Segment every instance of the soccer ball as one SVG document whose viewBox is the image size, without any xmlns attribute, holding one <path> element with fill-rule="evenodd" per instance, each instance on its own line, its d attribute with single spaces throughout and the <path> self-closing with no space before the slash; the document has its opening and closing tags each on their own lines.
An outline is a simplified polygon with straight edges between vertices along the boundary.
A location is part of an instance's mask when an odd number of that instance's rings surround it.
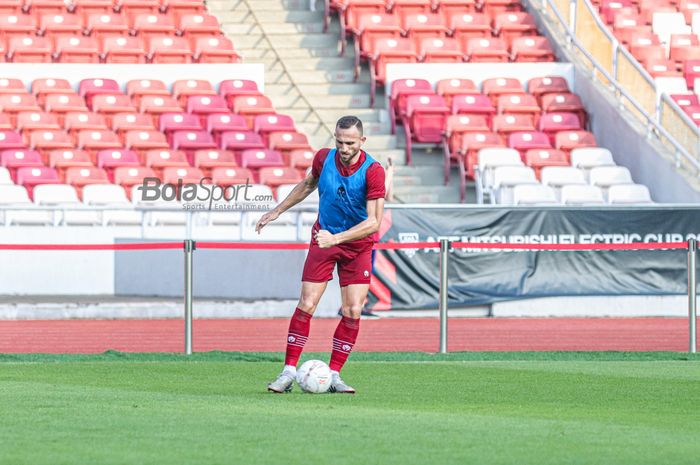
<svg viewBox="0 0 700 465">
<path fill-rule="evenodd" d="M 330 388 L 332 375 L 331 376 L 331 371 L 327 364 L 319 360 L 309 360 L 301 365 L 296 374 L 296 380 L 302 390 L 309 393 L 324 393 Z"/>
</svg>

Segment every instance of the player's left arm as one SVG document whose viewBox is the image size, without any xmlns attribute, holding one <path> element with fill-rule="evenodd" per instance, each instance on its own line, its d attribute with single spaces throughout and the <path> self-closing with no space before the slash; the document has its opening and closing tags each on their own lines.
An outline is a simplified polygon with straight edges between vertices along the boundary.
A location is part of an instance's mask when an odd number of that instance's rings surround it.
<svg viewBox="0 0 700 465">
<path fill-rule="evenodd" d="M 383 215 L 384 205 L 384 198 L 367 200 L 366 209 L 368 218 L 347 230 L 336 234 L 332 234 L 328 231 L 324 230 L 319 231 L 316 235 L 316 240 L 320 248 L 326 248 L 343 243 L 352 241 L 364 238 L 379 231 Z"/>
</svg>

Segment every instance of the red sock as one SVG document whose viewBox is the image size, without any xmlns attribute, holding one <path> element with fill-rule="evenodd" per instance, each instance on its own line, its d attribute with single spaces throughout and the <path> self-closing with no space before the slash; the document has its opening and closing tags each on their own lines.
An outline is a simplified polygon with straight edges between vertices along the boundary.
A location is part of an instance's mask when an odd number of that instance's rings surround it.
<svg viewBox="0 0 700 465">
<path fill-rule="evenodd" d="M 294 313 L 290 321 L 288 333 L 286 350 L 285 365 L 291 365 L 296 366 L 308 338 L 310 327 L 310 322 L 312 315 L 296 308 Z"/>
<path fill-rule="evenodd" d="M 343 316 L 337 327 L 333 337 L 333 348 L 329 366 L 331 370 L 339 372 L 342 368 L 351 352 L 359 332 L 360 319 L 354 319 Z"/>
</svg>

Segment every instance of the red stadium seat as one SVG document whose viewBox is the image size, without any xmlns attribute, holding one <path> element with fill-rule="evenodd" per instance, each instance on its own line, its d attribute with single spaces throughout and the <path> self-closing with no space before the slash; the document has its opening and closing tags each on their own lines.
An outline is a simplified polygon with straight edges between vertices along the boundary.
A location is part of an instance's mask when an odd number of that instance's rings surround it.
<svg viewBox="0 0 700 465">
<path fill-rule="evenodd" d="M 597 145 L 596 140 L 593 134 L 586 131 L 579 130 L 577 131 L 561 131 L 556 134 L 555 139 L 555 147 L 563 151 L 568 152 L 576 148 L 591 147 L 596 147 Z"/>
<path fill-rule="evenodd" d="M 454 78 L 452 79 L 447 79 L 439 80 L 436 85 L 436 90 L 439 95 L 443 96 L 447 105 L 451 107 L 453 95 L 468 95 L 481 94 L 474 83 L 471 79 L 458 79 Z"/>
<path fill-rule="evenodd" d="M 424 0 L 389 0 L 387 3 L 387 8 L 391 10 L 392 13 L 402 16 L 417 14 L 429 14 L 433 9 L 433 2 Z"/>
<path fill-rule="evenodd" d="M 602 0 L 600 6 L 600 14 L 602 19 L 608 24 L 612 24 L 614 20 L 616 13 L 625 8 L 631 7 L 633 4 L 631 0 Z"/>
<path fill-rule="evenodd" d="M 509 55 L 505 41 L 497 38 L 470 38 L 466 40 L 465 51 L 469 61 L 472 62 L 509 62 Z"/>
<path fill-rule="evenodd" d="M 106 37 L 102 39 L 102 46 L 101 51 L 105 63 L 120 64 L 131 64 L 146 63 L 147 59 L 146 52 L 142 40 L 137 37 Z"/>
<path fill-rule="evenodd" d="M 534 169 L 538 179 L 540 179 L 541 169 L 550 166 L 570 166 L 570 160 L 568 154 L 560 150 L 554 149 L 533 149 L 525 151 L 524 160 L 526 165 Z"/>
<path fill-rule="evenodd" d="M 254 178 L 252 171 L 246 168 L 226 168 L 222 167 L 212 169 L 211 176 L 214 184 L 225 187 L 233 185 L 241 185 L 253 182 Z"/>
<path fill-rule="evenodd" d="M 693 14 L 700 11 L 700 1 L 696 0 L 681 0 L 678 2 L 678 11 L 684 14 L 686 24 L 692 24 L 692 20 Z"/>
<path fill-rule="evenodd" d="M 80 130 L 107 130 L 109 127 L 104 116 L 96 113 L 88 112 L 69 112 L 64 115 L 64 127 L 71 137 L 75 138 Z"/>
<path fill-rule="evenodd" d="M 126 188 L 127 194 L 129 197 L 131 194 L 131 187 L 137 185 L 143 184 L 143 180 L 146 178 L 159 178 L 156 172 L 151 168 L 140 166 L 142 167 L 124 167 L 116 168 L 113 173 L 114 183 L 122 186 Z"/>
<path fill-rule="evenodd" d="M 127 93 L 135 105 L 140 105 L 141 99 L 144 96 L 158 96 L 162 97 L 165 96 L 170 97 L 170 93 L 164 83 L 160 80 L 143 79 L 139 80 L 132 80 L 128 81 L 126 87 Z"/>
<path fill-rule="evenodd" d="M 471 12 L 476 10 L 477 6 L 477 2 L 474 0 L 434 0 L 433 3 L 438 12 L 447 20 L 455 15 L 461 15 L 465 12 Z"/>
<path fill-rule="evenodd" d="M 1 113 L 0 114 L 0 131 L 11 130 L 15 128 L 15 126 L 11 121 L 10 116 L 5 114 Z"/>
<path fill-rule="evenodd" d="M 412 39 L 417 50 L 419 45 L 424 38 L 445 38 L 449 31 L 444 23 L 441 15 L 435 14 L 428 14 L 422 13 L 415 13 L 401 14 L 402 18 L 402 24 L 403 28 L 407 33 L 408 38 Z"/>
<path fill-rule="evenodd" d="M 119 85 L 115 79 L 105 79 L 99 78 L 95 79 L 91 78 L 81 80 L 79 84 L 79 88 L 78 92 L 80 96 L 86 99 L 86 103 L 90 106 L 92 97 L 96 95 L 109 94 L 120 94 L 121 92 Z"/>
<path fill-rule="evenodd" d="M 187 104 L 188 98 L 192 96 L 216 96 L 217 94 L 214 88 L 210 82 L 206 80 L 201 80 L 190 79 L 186 80 L 178 80 L 174 81 L 173 86 L 172 96 L 176 98 L 183 107 Z"/>
<path fill-rule="evenodd" d="M 23 0 L 2 0 L 0 3 L 0 15 L 17 15 L 22 13 Z"/>
<path fill-rule="evenodd" d="M 2 130 L 0 133 L 0 151 L 8 150 L 13 149 L 21 149 L 25 148 L 25 144 L 20 134 L 12 130 Z"/>
<path fill-rule="evenodd" d="M 529 94 L 507 95 L 502 94 L 498 96 L 497 105 L 498 114 L 525 114 L 531 116 L 535 125 L 537 125 L 539 121 L 541 110 L 535 97 Z"/>
<path fill-rule="evenodd" d="M 490 128 L 486 117 L 478 115 L 450 115 L 446 121 L 445 136 L 447 140 L 447 147 L 449 150 L 449 155 L 453 156 L 460 151 L 463 133 L 472 132 L 489 132 Z"/>
<path fill-rule="evenodd" d="M 109 37 L 118 37 L 126 35 L 128 33 L 129 29 L 126 18 L 124 15 L 113 13 L 93 13 L 86 16 L 86 26 L 85 30 L 87 34 L 99 40 Z"/>
<path fill-rule="evenodd" d="M 386 12 L 386 4 L 385 0 L 332 0 L 330 7 L 339 10 L 340 33 L 341 45 L 341 56 L 344 52 L 346 34 L 358 29 L 359 25 L 359 18 L 364 15 L 369 14 L 380 14 Z M 324 32 L 327 28 L 327 19 L 324 25 Z"/>
<path fill-rule="evenodd" d="M 0 81 L 0 94 L 23 94 L 28 93 L 21 79 L 14 79 L 2 78 Z"/>
<path fill-rule="evenodd" d="M 148 115 L 137 113 L 117 113 L 111 116 L 111 129 L 116 132 L 122 141 L 125 141 L 124 137 L 127 131 L 150 131 L 155 130 L 152 118 Z"/>
<path fill-rule="evenodd" d="M 682 77 L 682 74 L 677 70 L 675 61 L 663 59 L 647 59 L 644 63 L 644 67 L 652 78 L 663 77 Z"/>
<path fill-rule="evenodd" d="M 180 16 L 177 33 L 191 40 L 202 37 L 218 37 L 222 35 L 221 31 L 221 27 L 216 17 L 210 14 L 204 13 L 199 13 L 195 14 L 184 14 Z"/>
<path fill-rule="evenodd" d="M 61 130 L 37 130 L 31 131 L 28 135 L 29 141 L 29 147 L 40 152 L 44 158 L 45 161 L 48 161 L 48 152 L 60 149 L 70 149 L 74 148 L 74 143 L 71 139 L 68 134 Z"/>
<path fill-rule="evenodd" d="M 501 137 L 495 133 L 491 132 L 467 132 L 462 135 L 461 147 L 459 153 L 463 154 L 465 165 L 466 173 L 470 178 L 474 178 L 474 169 L 478 161 L 478 151 L 485 148 L 493 148 L 506 147 Z"/>
<path fill-rule="evenodd" d="M 525 131 L 521 132 L 513 132 L 508 135 L 508 147 L 518 150 L 524 162 L 526 151 L 534 149 L 548 149 L 552 148 L 549 138 L 545 133 L 536 131 Z"/>
<path fill-rule="evenodd" d="M 436 94 L 431 95 L 413 95 L 408 97 L 406 116 L 402 117 L 406 134 L 406 163 L 410 165 L 412 156 L 412 142 L 427 143 L 440 143 L 447 118 L 450 112 L 443 98 Z"/>
<path fill-rule="evenodd" d="M 383 37 L 396 39 L 400 38 L 403 31 L 399 15 L 383 13 L 362 14 L 358 20 L 358 27 L 352 31 L 355 37 L 356 44 L 364 55 L 372 53 L 373 41 L 378 38 Z M 356 46 L 356 52 L 358 51 Z"/>
<path fill-rule="evenodd" d="M 669 96 L 682 108 L 688 106 L 700 106 L 700 101 L 698 95 L 694 94 L 673 94 Z"/>
<path fill-rule="evenodd" d="M 503 12 L 518 11 L 522 11 L 522 6 L 519 0 L 483 0 L 482 10 L 493 18 L 496 15 Z"/>
<path fill-rule="evenodd" d="M 192 62 L 191 52 L 187 40 L 181 37 L 171 37 L 155 36 L 147 39 L 148 47 L 148 60 L 153 63 L 160 63 L 158 64 L 171 63 L 184 64 Z"/>
<path fill-rule="evenodd" d="M 686 106 L 682 108 L 684 109 L 683 110 L 700 129 L 700 106 Z"/>
<path fill-rule="evenodd" d="M 494 19 L 494 35 L 499 36 L 508 43 L 514 38 L 521 36 L 531 36 L 537 34 L 537 29 L 533 18 L 529 13 L 523 12 L 509 12 L 497 14 Z"/>
<path fill-rule="evenodd" d="M 294 168 L 302 169 L 306 170 L 312 166 L 314 156 L 314 152 L 311 150 L 292 150 L 289 154 L 289 165 Z"/>
<path fill-rule="evenodd" d="M 227 131 L 246 131 L 249 129 L 244 117 L 234 114 L 212 114 L 207 116 L 207 123 L 205 129 L 212 134 L 218 147 L 221 139 L 221 133 Z"/>
<path fill-rule="evenodd" d="M 551 144 L 554 145 L 555 141 L 555 134 L 560 131 L 567 130 L 577 130 L 582 129 L 578 115 L 574 113 L 566 112 L 555 112 L 553 113 L 546 113 L 542 114 L 538 124 L 538 129 L 548 135 Z"/>
<path fill-rule="evenodd" d="M 160 0 L 160 10 L 176 15 L 198 13 L 204 12 L 206 8 L 204 0 Z"/>
<path fill-rule="evenodd" d="M 53 150 L 48 152 L 48 158 L 49 166 L 58 170 L 60 179 L 64 180 L 64 173 L 67 168 L 76 167 L 91 167 L 93 164 L 87 152 L 82 150 L 70 149 L 60 150 Z"/>
<path fill-rule="evenodd" d="M 520 62 L 550 62 L 555 61 L 555 57 L 554 52 L 548 41 L 545 37 L 538 36 L 528 37 L 520 37 L 513 39 L 511 47 L 511 61 Z"/>
<path fill-rule="evenodd" d="M 423 38 L 420 43 L 419 50 L 420 61 L 425 63 L 434 62 L 461 62 L 465 59 L 461 50 L 459 42 L 455 39 L 449 38 Z"/>
<path fill-rule="evenodd" d="M 0 38 L 24 37 L 25 36 L 34 35 L 37 29 L 37 24 L 36 19 L 32 16 L 24 14 L 0 14 Z"/>
<path fill-rule="evenodd" d="M 535 131 L 535 126 L 532 117 L 528 115 L 514 114 L 516 115 L 500 115 L 494 116 L 492 126 L 493 130 L 503 137 L 505 139 L 507 139 L 510 133 L 522 131 Z"/>
<path fill-rule="evenodd" d="M 56 117 L 52 114 L 39 111 L 30 111 L 28 112 L 20 112 L 16 114 L 16 127 L 20 132 L 42 129 L 57 130 L 61 128 Z"/>
<path fill-rule="evenodd" d="M 94 111 L 105 116 L 107 123 L 111 125 L 112 114 L 113 115 L 120 113 L 137 113 L 136 107 L 132 103 L 130 98 L 123 94 L 100 94 L 92 97 L 91 102 L 93 111 Z"/>
<path fill-rule="evenodd" d="M 181 150 L 185 151 L 191 164 L 193 164 L 194 151 L 204 149 L 215 149 L 217 148 L 213 138 L 207 131 L 175 131 L 172 136 L 172 147 L 177 150 Z"/>
<path fill-rule="evenodd" d="M 400 39 L 380 38 L 375 41 L 374 46 L 375 53 L 371 59 L 370 68 L 371 73 L 370 78 L 370 105 L 373 107 L 375 98 L 377 86 L 383 86 L 386 78 L 386 65 L 389 63 L 414 63 L 418 61 L 417 54 L 413 42 L 408 39 Z"/>
<path fill-rule="evenodd" d="M 259 170 L 258 177 L 260 183 L 271 187 L 274 189 L 283 184 L 298 184 L 303 178 L 302 174 L 297 169 L 288 167 L 264 167 Z"/>
<path fill-rule="evenodd" d="M 458 95 L 453 97 L 451 110 L 452 114 L 480 115 L 485 117 L 489 125 L 493 115 L 496 114 L 496 109 L 489 98 L 487 96 L 479 94 L 473 95 Z"/>
<path fill-rule="evenodd" d="M 108 149 L 117 149 L 122 147 L 122 144 L 117 134 L 110 130 L 82 130 L 77 132 L 77 147 L 85 150 L 89 152 L 93 161 L 96 161 L 96 153 L 101 150 Z"/>
<path fill-rule="evenodd" d="M 225 80 L 220 83 L 219 88 L 219 95 L 225 98 L 229 107 L 233 108 L 234 99 L 239 96 L 257 96 L 262 95 L 259 90 L 256 83 L 250 80 L 245 80 L 238 79 L 234 80 Z"/>
<path fill-rule="evenodd" d="M 167 167 L 189 167 L 189 165 L 185 151 L 168 149 L 154 149 L 145 151 L 144 158 L 145 165 L 159 171 Z"/>
<path fill-rule="evenodd" d="M 198 116 L 202 126 L 206 126 L 208 116 L 212 114 L 218 114 L 227 113 L 230 111 L 224 99 L 217 95 L 192 95 L 187 98 L 186 111 Z"/>
<path fill-rule="evenodd" d="M 141 14 L 134 14 L 130 19 L 131 34 L 137 36 L 144 38 L 148 38 L 158 36 L 174 36 L 176 29 L 175 23 L 171 17 L 167 15 L 148 13 Z"/>
<path fill-rule="evenodd" d="M 25 168 L 18 168 L 16 176 L 16 183 L 25 187 L 29 195 L 31 196 L 33 191 L 34 186 L 42 184 L 56 184 L 61 182 L 56 169 L 47 167 L 27 167 Z"/>
<path fill-rule="evenodd" d="M 164 113 L 181 113 L 183 110 L 174 98 L 166 96 L 149 95 L 145 95 L 141 97 L 139 105 L 139 111 L 150 115 L 153 119 L 155 125 L 157 126 L 160 115 Z"/>
<path fill-rule="evenodd" d="M 21 93 L 10 93 L 0 94 L 0 111 L 9 116 L 12 123 L 16 125 L 16 120 L 18 112 L 39 112 L 41 110 L 34 96 L 26 92 L 26 90 Z"/>
<path fill-rule="evenodd" d="M 140 14 L 151 13 L 156 14 L 158 11 L 160 6 L 158 0 L 114 0 L 114 5 L 115 11 L 125 12 L 126 11 L 130 14 Z"/>
<path fill-rule="evenodd" d="M 206 175 L 210 175 L 212 170 L 215 168 L 234 168 L 238 166 L 233 152 L 219 149 L 202 149 L 194 151 L 194 166 L 200 168 Z"/>
<path fill-rule="evenodd" d="M 11 37 L 8 42 L 7 53 L 7 61 L 17 63 L 48 63 L 52 61 L 52 56 L 53 48 L 50 40 L 44 37 Z"/>
<path fill-rule="evenodd" d="M 476 38 L 489 37 L 491 34 L 491 27 L 489 19 L 485 14 L 473 12 L 467 12 L 463 14 L 453 14 L 449 17 L 448 22 L 449 29 L 452 31 L 452 36 L 463 44 L 470 38 Z"/>
<path fill-rule="evenodd" d="M 541 105 L 542 111 L 546 113 L 559 112 L 569 112 L 577 114 L 581 123 L 581 127 L 585 129 L 587 119 L 585 110 L 581 101 L 577 94 L 568 93 L 549 93 L 542 96 Z"/>
<path fill-rule="evenodd" d="M 684 63 L 690 60 L 700 60 L 700 43 L 696 35 L 692 34 L 672 34 L 669 50 L 669 60 L 674 61 L 677 70 L 683 69 Z"/>
<path fill-rule="evenodd" d="M 547 77 L 532 78 L 527 83 L 527 89 L 529 93 L 535 96 L 540 104 L 544 95 L 554 93 L 568 93 L 569 89 L 568 84 L 565 78 L 558 76 L 545 76 Z"/>
<path fill-rule="evenodd" d="M 82 17 L 74 14 L 60 13 L 49 13 L 47 14 L 42 14 L 39 18 L 37 34 L 43 36 L 48 35 L 53 37 L 66 36 L 71 37 L 81 35 L 83 30 L 83 24 Z"/>
<path fill-rule="evenodd" d="M 244 168 L 255 169 L 266 167 L 284 167 L 285 165 L 282 154 L 278 151 L 272 150 L 260 150 L 251 149 L 245 150 L 238 157 L 237 155 L 239 165 Z"/>
<path fill-rule="evenodd" d="M 99 42 L 94 38 L 80 36 L 76 37 L 58 37 L 55 41 L 55 47 L 56 61 L 63 63 L 100 63 L 100 57 Z"/>
<path fill-rule="evenodd" d="M 32 81 L 31 90 L 32 94 L 36 96 L 37 102 L 40 106 L 44 105 L 45 96 L 51 94 L 57 94 L 74 93 L 74 91 L 70 84 L 66 79 L 50 78 L 44 78 L 42 79 L 36 79 Z"/>
<path fill-rule="evenodd" d="M 269 134 L 275 132 L 296 132 L 296 128 L 293 120 L 289 115 L 275 114 L 270 115 L 259 115 L 254 118 L 253 130 L 260 135 L 264 144 L 269 145 Z"/>
<path fill-rule="evenodd" d="M 165 135 L 158 131 L 140 131 L 127 131 L 124 135 L 124 144 L 126 147 L 135 151 L 142 155 L 148 150 L 159 149 L 166 149 L 170 148 L 165 136 Z"/>
<path fill-rule="evenodd" d="M 306 135 L 298 132 L 271 132 L 268 137 L 268 148 L 282 152 L 286 162 L 289 162 L 289 154 L 295 150 L 303 150 L 301 151 L 311 150 L 310 144 Z"/>
<path fill-rule="evenodd" d="M 165 134 L 169 143 L 172 143 L 172 134 L 176 131 L 199 131 L 203 129 L 199 118 L 195 115 L 187 113 L 165 113 L 160 115 L 159 122 L 159 130 Z"/>
<path fill-rule="evenodd" d="M 12 178 L 16 178 L 16 173 L 19 168 L 28 167 L 30 168 L 35 167 L 45 167 L 40 154 L 34 150 L 13 149 L 0 151 L 0 166 L 7 168 Z"/>
<path fill-rule="evenodd" d="M 75 187 L 79 197 L 81 196 L 82 188 L 87 185 L 94 184 L 109 184 L 110 181 L 106 171 L 104 169 L 95 167 L 70 167 L 65 170 L 65 182 Z"/>
<path fill-rule="evenodd" d="M 124 149 L 110 149 L 99 151 L 96 155 L 97 167 L 105 169 L 109 175 L 109 173 L 116 168 L 121 167 L 137 167 L 141 165 L 138 154 L 132 150 Z"/>
<path fill-rule="evenodd" d="M 194 44 L 194 48 L 193 59 L 198 63 L 236 63 L 240 61 L 240 56 L 235 51 L 233 42 L 230 39 L 223 37 L 196 37 Z"/>
<path fill-rule="evenodd" d="M 233 151 L 237 156 L 245 150 L 250 149 L 263 149 L 266 147 L 260 135 L 251 131 L 227 131 L 221 133 L 219 148 Z"/>
<path fill-rule="evenodd" d="M 392 134 L 395 133 L 395 129 L 396 121 L 400 120 L 406 113 L 406 102 L 408 97 L 412 95 L 424 95 L 433 94 L 433 88 L 429 81 L 422 79 L 397 79 L 392 84 L 390 101 L 389 106 L 390 118 L 392 125 Z"/>
<path fill-rule="evenodd" d="M 111 13 L 113 10 L 113 0 L 71 0 L 70 2 L 71 6 L 69 10 L 81 16 L 86 18 L 91 14 L 102 14 Z"/>
<path fill-rule="evenodd" d="M 168 183 L 177 184 L 181 178 L 183 184 L 199 184 L 205 176 L 203 172 L 199 168 L 189 167 L 168 167 L 163 169 L 162 179 L 164 183 Z"/>
<path fill-rule="evenodd" d="M 258 115 L 274 114 L 275 112 L 274 107 L 270 99 L 264 96 L 261 95 L 257 96 L 241 96 L 235 97 L 233 101 L 232 110 L 236 113 L 244 116 L 249 127 L 252 128 L 255 117 Z"/>
<path fill-rule="evenodd" d="M 520 81 L 514 78 L 502 78 L 489 78 L 484 80 L 482 84 L 482 92 L 489 97 L 494 104 L 497 104 L 499 96 L 505 94 L 509 95 L 518 94 L 525 94 L 525 92 Z"/>
</svg>

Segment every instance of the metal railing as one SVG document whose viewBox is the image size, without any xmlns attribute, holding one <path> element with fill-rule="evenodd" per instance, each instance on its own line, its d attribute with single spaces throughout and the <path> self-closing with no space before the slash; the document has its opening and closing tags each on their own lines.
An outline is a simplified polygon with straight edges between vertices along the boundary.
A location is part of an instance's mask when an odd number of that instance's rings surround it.
<svg viewBox="0 0 700 465">
<path fill-rule="evenodd" d="M 677 167 L 681 167 L 685 163 L 700 178 L 700 130 L 682 110 L 679 106 L 664 94 L 659 96 L 655 80 L 619 42 L 602 22 L 596 10 L 588 0 L 530 0 L 530 4 L 539 3 L 545 15 L 551 14 L 558 24 L 559 30 L 566 35 L 566 45 L 570 50 L 573 46 L 576 52 L 586 60 L 591 70 L 591 78 L 611 88 L 620 101 L 620 106 L 628 109 L 645 125 L 648 138 L 655 137 L 675 153 Z M 564 8 L 568 14 L 562 13 L 560 7 Z"/>
</svg>

